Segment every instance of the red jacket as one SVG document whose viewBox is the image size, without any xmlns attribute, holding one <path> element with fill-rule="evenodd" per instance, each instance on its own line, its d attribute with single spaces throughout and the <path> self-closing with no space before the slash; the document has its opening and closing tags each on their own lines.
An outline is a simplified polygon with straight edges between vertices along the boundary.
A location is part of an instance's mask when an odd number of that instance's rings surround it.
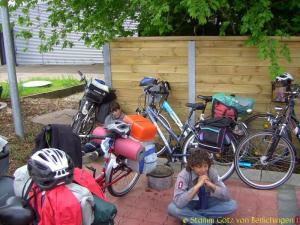
<svg viewBox="0 0 300 225">
<path fill-rule="evenodd" d="M 102 199 L 106 201 L 108 201 L 101 188 L 97 183 L 93 177 L 86 171 L 78 168 L 75 168 L 74 170 L 73 181 L 78 184 L 82 186 L 87 188 L 91 193 Z"/>
<path fill-rule="evenodd" d="M 35 185 L 33 185 L 32 190 L 28 196 L 33 196 L 35 189 L 36 193 L 36 198 L 33 197 L 30 202 L 31 206 L 38 212 L 38 218 L 39 220 L 38 225 L 82 225 L 82 216 L 80 204 L 72 192 L 68 189 L 66 185 L 61 185 L 54 188 L 48 191 L 40 192 L 38 187 Z M 89 189 L 90 192 L 102 199 L 107 200 L 104 194 L 99 186 L 96 182 L 94 178 L 87 172 L 78 168 L 74 169 L 73 181 L 78 184 Z"/>
</svg>

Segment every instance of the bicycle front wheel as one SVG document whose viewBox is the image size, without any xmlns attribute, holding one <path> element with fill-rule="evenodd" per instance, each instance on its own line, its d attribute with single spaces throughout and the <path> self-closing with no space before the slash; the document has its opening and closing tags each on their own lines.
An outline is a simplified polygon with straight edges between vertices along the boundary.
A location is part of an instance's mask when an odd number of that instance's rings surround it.
<svg viewBox="0 0 300 225">
<path fill-rule="evenodd" d="M 137 182 L 140 176 L 140 174 L 134 171 L 132 171 L 129 167 L 128 168 L 124 162 L 120 162 L 116 168 L 112 168 L 112 169 L 109 175 L 109 184 L 110 184 L 107 188 L 109 192 L 112 196 L 119 197 L 126 195 L 135 185 Z"/>
<path fill-rule="evenodd" d="M 231 176 L 234 171 L 234 155 L 236 151 L 236 146 L 234 140 L 231 140 L 231 144 L 225 147 L 223 152 L 219 153 L 213 153 L 209 152 L 211 155 L 213 159 L 213 163 L 211 167 L 215 169 L 223 182 L 224 180 L 228 179 Z M 191 149 L 197 149 L 199 144 L 193 133 L 189 134 L 183 146 L 183 163 L 186 164 L 187 162 L 187 158 L 190 153 Z"/>
<path fill-rule="evenodd" d="M 266 160 L 267 151 L 271 146 L 274 133 L 267 131 L 249 135 L 240 143 L 235 156 L 235 168 L 238 175 L 243 182 L 254 188 L 264 190 L 276 188 L 286 182 L 291 176 L 295 166 L 295 151 L 290 141 L 284 137 L 280 137 L 279 142 L 275 148 L 274 152 L 270 160 Z"/>
</svg>

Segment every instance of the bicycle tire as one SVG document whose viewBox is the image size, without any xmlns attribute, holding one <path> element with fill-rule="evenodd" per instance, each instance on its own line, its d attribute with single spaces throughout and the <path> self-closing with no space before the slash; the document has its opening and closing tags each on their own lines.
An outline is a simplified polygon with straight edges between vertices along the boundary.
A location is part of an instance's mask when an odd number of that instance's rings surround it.
<svg viewBox="0 0 300 225">
<path fill-rule="evenodd" d="M 140 174 L 136 172 L 131 170 L 130 168 L 126 166 L 125 162 L 120 162 L 122 163 L 118 163 L 118 165 L 116 168 L 112 168 L 110 171 L 109 178 L 109 183 L 112 184 L 107 187 L 107 188 L 110 194 L 115 197 L 120 197 L 125 195 L 130 191 L 131 191 L 137 182 L 140 176 Z M 130 181 L 126 183 L 124 188 L 120 188 L 120 182 L 124 182 L 124 178 L 121 179 L 115 183 L 113 183 L 115 179 L 119 176 L 121 176 L 122 172 L 128 173 L 125 177 L 132 175 L 134 177 L 129 179 Z M 117 173 L 120 172 L 120 174 Z"/>
<path fill-rule="evenodd" d="M 82 126 L 83 119 L 83 115 L 80 113 L 78 113 L 74 116 L 73 121 L 71 125 L 72 130 L 75 134 L 79 134 Z"/>
<path fill-rule="evenodd" d="M 230 177 L 234 171 L 234 155 L 236 151 L 236 145 L 234 140 L 231 140 L 231 144 L 230 144 L 232 151 L 231 153 L 229 149 L 225 149 L 224 153 L 220 153 L 223 154 L 223 159 L 225 158 L 226 154 L 228 154 L 228 162 L 223 163 L 219 160 L 221 159 L 222 159 L 222 155 L 221 155 L 220 159 L 217 158 L 219 153 L 210 153 L 212 154 L 214 159 L 213 160 L 212 168 L 216 169 L 221 180 L 224 181 Z M 183 146 L 183 153 L 184 155 L 182 160 L 185 165 L 187 163 L 187 159 L 188 151 L 192 148 L 197 148 L 197 143 L 194 143 L 195 146 L 189 144 L 195 139 L 194 133 L 190 133 L 185 140 Z M 226 153 L 225 151 L 226 151 L 229 151 Z"/>
<path fill-rule="evenodd" d="M 265 131 L 252 134 L 245 138 L 240 144 L 235 155 L 235 168 L 238 175 L 243 182 L 252 187 L 256 189 L 266 190 L 271 189 L 278 187 L 283 184 L 289 179 L 292 174 L 295 167 L 296 159 L 295 154 L 295 150 L 293 146 L 289 140 L 285 137 L 281 136 L 278 145 L 277 145 L 274 153 L 275 155 L 278 154 L 272 161 L 267 164 L 263 161 L 265 152 L 259 151 L 262 150 L 268 149 L 268 146 L 271 142 L 271 138 L 273 137 L 274 133 L 270 131 Z M 280 168 L 284 168 L 285 161 L 291 164 L 287 167 L 287 172 L 276 171 L 276 166 Z M 282 153 L 280 153 L 280 149 L 277 154 L 278 147 L 283 146 Z M 290 159 L 284 160 L 285 157 L 290 157 Z M 267 144 L 266 148 L 261 144 Z M 256 136 L 259 139 L 255 140 Z M 279 157 L 283 157 L 282 159 Z"/>
<path fill-rule="evenodd" d="M 95 110 L 92 110 L 89 114 L 84 117 L 88 119 L 85 119 L 83 120 L 80 131 L 80 134 L 85 134 L 85 135 L 90 133 L 93 128 L 96 121 Z"/>
</svg>

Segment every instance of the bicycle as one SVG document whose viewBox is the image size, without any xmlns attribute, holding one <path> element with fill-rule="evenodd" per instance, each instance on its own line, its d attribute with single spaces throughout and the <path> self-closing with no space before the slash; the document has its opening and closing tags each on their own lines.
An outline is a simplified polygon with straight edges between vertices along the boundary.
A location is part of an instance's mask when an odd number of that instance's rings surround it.
<svg viewBox="0 0 300 225">
<path fill-rule="evenodd" d="M 243 182 L 254 188 L 263 190 L 275 188 L 285 183 L 289 179 L 293 172 L 296 162 L 296 151 L 291 141 L 290 134 L 292 130 L 295 134 L 299 142 L 300 140 L 300 136 L 299 134 L 300 126 L 294 110 L 295 104 L 295 100 L 299 95 L 300 88 L 298 86 L 294 91 L 286 92 L 287 98 L 287 103 L 285 107 L 275 107 L 277 114 L 273 120 L 272 129 L 270 130 L 251 134 L 242 141 L 241 142 L 237 150 L 234 161 L 235 161 L 235 168 L 239 177 L 240 177 Z"/>
<path fill-rule="evenodd" d="M 145 95 L 147 99 L 147 104 L 145 104 L 145 108 L 137 110 L 137 111 L 150 119 L 157 128 L 157 131 L 162 141 L 164 146 L 159 150 L 158 154 L 160 155 L 165 151 L 168 159 L 167 164 L 180 160 L 182 165 L 187 163 L 187 157 L 189 154 L 190 149 L 199 147 L 196 145 L 199 143 L 198 132 L 194 125 L 191 124 L 191 117 L 194 112 L 200 110 L 204 111 L 206 106 L 202 103 L 188 103 L 185 105 L 191 109 L 186 121 L 183 125 L 171 107 L 165 99 L 168 94 L 168 90 L 152 90 L 153 86 L 149 85 L 144 88 Z M 222 180 L 227 179 L 232 174 L 234 170 L 233 155 L 236 149 L 236 143 L 233 137 L 231 137 L 230 146 L 222 154 L 211 152 L 211 156 L 214 158 L 215 164 L 212 166 L 217 169 Z M 163 99 L 162 108 L 169 114 L 171 118 L 176 120 L 175 122 L 180 130 L 178 136 L 171 127 L 168 121 L 160 114 L 160 110 L 156 107 L 155 103 L 162 100 Z M 163 96 L 159 98 L 159 100 L 157 96 Z"/>
<path fill-rule="evenodd" d="M 89 80 L 83 75 L 81 71 L 78 71 L 79 76 L 81 77 L 80 82 L 84 81 L 85 86 L 84 90 L 84 94 L 82 98 L 79 103 L 78 111 L 72 120 L 71 126 L 74 133 L 79 134 L 85 135 L 90 133 L 93 128 L 96 121 L 96 115 L 102 105 L 103 104 L 111 101 L 116 98 L 115 92 L 105 85 L 104 81 L 97 79 L 93 78 Z"/>
<path fill-rule="evenodd" d="M 126 135 L 123 133 L 110 132 L 107 135 L 101 136 L 89 134 L 90 135 L 78 135 L 83 139 L 87 140 L 98 139 L 103 140 L 100 149 L 106 149 L 106 153 L 104 156 L 105 160 L 104 165 L 100 174 L 100 175 L 96 176 L 96 169 L 92 167 L 88 166 L 86 167 L 91 170 L 96 181 L 102 189 L 103 193 L 107 189 L 112 196 L 119 197 L 126 195 L 134 187 L 138 180 L 141 175 L 137 172 L 133 171 L 130 167 L 128 167 L 126 162 L 127 160 L 124 156 L 115 154 L 113 146 L 116 139 L 120 137 Z"/>
</svg>

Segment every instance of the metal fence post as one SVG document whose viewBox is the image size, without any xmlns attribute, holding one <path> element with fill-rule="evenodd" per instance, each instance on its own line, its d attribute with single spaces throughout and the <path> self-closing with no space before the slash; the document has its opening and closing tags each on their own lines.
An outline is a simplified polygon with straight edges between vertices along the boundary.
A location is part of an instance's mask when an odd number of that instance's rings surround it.
<svg viewBox="0 0 300 225">
<path fill-rule="evenodd" d="M 105 45 L 104 43 L 103 50 L 104 66 L 104 78 L 106 85 L 112 87 L 112 83 L 111 68 L 111 61 L 110 52 L 110 48 L 108 43 L 106 43 Z"/>
<path fill-rule="evenodd" d="M 19 95 L 17 83 L 15 64 L 13 49 L 13 45 L 12 40 L 10 26 L 9 16 L 7 4 L 8 4 L 7 0 L 3 2 L 6 5 L 1 6 L 2 20 L 3 33 L 4 43 L 5 53 L 7 65 L 8 78 L 9 82 L 10 95 L 12 107 L 14 124 L 15 128 L 16 135 L 22 138 L 24 137 L 24 133 L 21 114 Z"/>
<path fill-rule="evenodd" d="M 188 46 L 188 99 L 189 103 L 195 103 L 196 91 L 196 76 L 195 71 L 196 73 L 195 62 L 195 41 L 189 41 Z M 191 123 L 194 124 L 195 122 L 195 114 L 193 114 L 191 118 Z"/>
</svg>

